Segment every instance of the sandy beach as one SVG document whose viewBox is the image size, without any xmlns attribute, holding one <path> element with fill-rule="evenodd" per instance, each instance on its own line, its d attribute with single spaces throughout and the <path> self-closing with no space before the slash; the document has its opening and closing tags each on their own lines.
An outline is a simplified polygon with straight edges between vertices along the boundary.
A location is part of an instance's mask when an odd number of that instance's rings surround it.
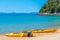
<svg viewBox="0 0 60 40">
<path fill-rule="evenodd" d="M 39 33 L 33 35 L 35 35 L 35 37 L 7 37 L 3 35 L 0 36 L 0 40 L 60 40 L 60 29 L 58 29 L 58 31 L 54 33 L 41 33 L 37 34 Z"/>
</svg>

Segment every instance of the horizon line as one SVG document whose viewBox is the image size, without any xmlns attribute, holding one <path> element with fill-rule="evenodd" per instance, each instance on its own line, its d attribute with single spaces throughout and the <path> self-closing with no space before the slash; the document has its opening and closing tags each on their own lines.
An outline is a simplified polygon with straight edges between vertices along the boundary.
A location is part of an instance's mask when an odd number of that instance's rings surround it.
<svg viewBox="0 0 60 40">
<path fill-rule="evenodd" d="M 1 13 L 39 13 L 37 12 L 0 12 Z"/>
</svg>

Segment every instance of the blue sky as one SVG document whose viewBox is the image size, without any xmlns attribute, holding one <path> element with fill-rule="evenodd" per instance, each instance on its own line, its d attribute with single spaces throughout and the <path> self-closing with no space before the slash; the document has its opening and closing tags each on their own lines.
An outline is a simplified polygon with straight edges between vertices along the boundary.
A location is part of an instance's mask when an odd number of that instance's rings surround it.
<svg viewBox="0 0 60 40">
<path fill-rule="evenodd" d="M 38 12 L 40 9 L 44 4 L 45 2 L 46 4 L 47 0 L 0 0 L 0 12 Z"/>
</svg>

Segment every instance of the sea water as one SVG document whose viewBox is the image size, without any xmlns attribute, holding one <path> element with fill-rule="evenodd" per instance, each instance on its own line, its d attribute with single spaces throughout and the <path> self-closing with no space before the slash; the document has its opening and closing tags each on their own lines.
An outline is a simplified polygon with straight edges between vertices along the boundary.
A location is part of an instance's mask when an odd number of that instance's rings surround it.
<svg viewBox="0 0 60 40">
<path fill-rule="evenodd" d="M 0 33 L 6 33 L 15 32 L 19 32 L 27 30 L 42 29 L 50 28 L 59 27 L 60 25 L 60 16 L 40 16 L 32 14 L 20 14 L 16 13 L 18 14 L 14 14 L 10 13 L 12 14 L 0 14 Z"/>
</svg>

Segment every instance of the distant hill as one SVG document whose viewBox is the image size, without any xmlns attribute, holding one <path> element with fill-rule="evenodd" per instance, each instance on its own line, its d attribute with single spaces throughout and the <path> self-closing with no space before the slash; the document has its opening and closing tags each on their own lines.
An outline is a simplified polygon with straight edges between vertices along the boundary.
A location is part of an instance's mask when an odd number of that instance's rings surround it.
<svg viewBox="0 0 60 40">
<path fill-rule="evenodd" d="M 53 13 L 51 14 L 56 13 L 60 13 L 60 0 L 48 0 L 46 4 L 41 8 L 39 12 L 42 13 Z"/>
</svg>

